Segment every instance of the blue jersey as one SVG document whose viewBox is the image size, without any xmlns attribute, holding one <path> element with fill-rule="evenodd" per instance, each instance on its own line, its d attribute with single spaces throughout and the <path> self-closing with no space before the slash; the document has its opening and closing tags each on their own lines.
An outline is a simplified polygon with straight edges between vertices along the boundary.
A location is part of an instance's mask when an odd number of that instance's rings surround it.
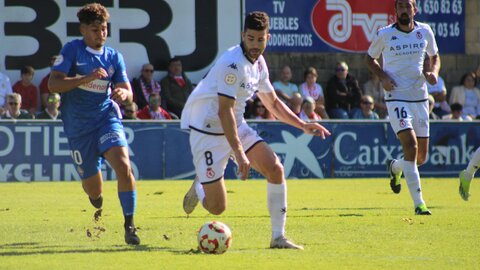
<svg viewBox="0 0 480 270">
<path fill-rule="evenodd" d="M 74 77 L 80 75 L 89 75 L 94 69 L 103 68 L 108 74 L 108 78 L 97 79 L 87 84 L 84 84 L 61 95 L 61 109 L 64 125 L 64 129 L 66 134 L 69 138 L 81 136 L 99 128 L 104 123 L 112 118 L 119 118 L 120 116 L 118 107 L 115 102 L 110 99 L 111 89 L 115 84 L 129 81 L 126 72 L 123 56 L 118 52 L 112 48 L 104 46 L 102 51 L 96 51 L 86 46 L 83 40 L 79 39 L 66 43 L 51 70 L 65 73 L 69 77 Z"/>
</svg>

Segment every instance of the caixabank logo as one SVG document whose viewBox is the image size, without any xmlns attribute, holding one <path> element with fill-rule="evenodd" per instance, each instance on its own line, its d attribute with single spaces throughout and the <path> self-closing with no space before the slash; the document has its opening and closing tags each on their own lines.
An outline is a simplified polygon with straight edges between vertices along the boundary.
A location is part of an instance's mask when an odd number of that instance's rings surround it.
<svg viewBox="0 0 480 270">
<path fill-rule="evenodd" d="M 311 17 L 312 26 L 315 32 L 320 39 L 329 45 L 339 50 L 350 52 L 366 52 L 378 29 L 395 21 L 394 10 L 394 0 L 320 0 L 313 6 Z"/>
</svg>

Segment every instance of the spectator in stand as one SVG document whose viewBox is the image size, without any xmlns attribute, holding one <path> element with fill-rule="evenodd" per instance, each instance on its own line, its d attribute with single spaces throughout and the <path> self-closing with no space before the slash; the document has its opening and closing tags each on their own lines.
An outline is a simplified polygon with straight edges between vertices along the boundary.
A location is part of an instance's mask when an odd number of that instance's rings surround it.
<svg viewBox="0 0 480 270">
<path fill-rule="evenodd" d="M 357 110 L 361 110 L 359 109 L 362 93 L 358 81 L 353 76 L 348 73 L 348 65 L 344 61 L 336 63 L 335 74 L 328 80 L 325 95 L 325 102 L 328 115 L 332 118 L 337 119 L 348 119 Z"/>
<path fill-rule="evenodd" d="M 308 97 L 303 100 L 302 106 L 301 104 L 302 109 L 301 114 L 300 112 L 299 118 L 305 121 L 314 121 L 321 120 L 321 118 L 315 111 L 316 102 L 314 101 L 312 97 Z"/>
<path fill-rule="evenodd" d="M 477 81 L 476 87 L 480 89 L 480 80 L 477 78 L 480 78 L 480 63 L 478 67 L 477 67 L 475 75 L 476 75 Z"/>
<path fill-rule="evenodd" d="M 161 98 L 159 94 L 157 93 L 152 93 L 149 97 L 149 105 L 145 106 L 142 110 L 138 111 L 137 116 L 137 118 L 147 120 L 147 119 L 156 120 L 170 120 L 172 119 L 172 115 L 164 109 L 161 106 Z"/>
<path fill-rule="evenodd" d="M 11 83 L 9 77 L 4 74 L 0 72 L 0 115 L 2 115 L 6 110 L 6 99 L 7 95 L 13 93 Z"/>
<path fill-rule="evenodd" d="M 429 94 L 433 96 L 435 102 L 433 110 L 437 116 L 442 117 L 445 115 L 450 114 L 451 112 L 450 106 L 447 101 L 447 92 L 444 81 L 440 76 L 437 79 L 437 83 L 434 85 L 429 84 L 427 80 L 427 87 Z"/>
<path fill-rule="evenodd" d="M 430 93 L 428 97 L 429 107 L 429 119 L 432 120 L 440 120 L 441 118 L 433 111 L 434 109 L 435 102 L 434 98 Z"/>
<path fill-rule="evenodd" d="M 131 102 L 133 103 L 127 104 L 123 107 L 123 119 L 126 120 L 138 120 L 137 116 L 138 108 L 137 104 L 135 102 Z"/>
<path fill-rule="evenodd" d="M 300 85 L 300 89 L 299 91 L 303 98 L 311 97 L 315 100 L 316 104 L 316 112 L 324 119 L 329 119 L 328 115 L 325 109 L 325 102 L 323 88 L 317 82 L 318 75 L 317 70 L 313 67 L 309 67 L 304 73 L 304 80 L 305 82 Z"/>
<path fill-rule="evenodd" d="M 134 101 L 137 105 L 139 109 L 143 109 L 144 107 L 148 105 L 148 101 L 150 94 L 155 93 L 160 94 L 161 90 L 160 83 L 153 79 L 154 69 L 154 65 L 147 63 L 142 66 L 141 75 L 137 78 L 132 80 L 133 95 Z"/>
<path fill-rule="evenodd" d="M 22 99 L 21 95 L 17 93 L 9 93 L 6 98 L 7 108 L 5 112 L 0 116 L 0 119 L 32 119 L 34 118 L 32 114 L 31 114 L 27 111 L 23 109 L 21 109 Z"/>
<path fill-rule="evenodd" d="M 300 93 L 296 92 L 297 93 L 293 93 L 290 99 L 289 106 L 293 113 L 299 117 L 302 110 L 302 107 L 303 99 Z"/>
<path fill-rule="evenodd" d="M 377 113 L 373 110 L 374 108 L 374 102 L 373 97 L 372 97 L 368 95 L 363 95 L 361 98 L 360 107 L 361 105 L 360 110 L 355 110 L 352 115 L 352 119 L 366 119 L 375 120 L 380 119 Z"/>
<path fill-rule="evenodd" d="M 256 99 L 255 97 L 253 108 L 254 108 L 252 117 L 253 119 L 268 120 L 275 120 L 275 119 L 271 113 L 269 111 L 263 104 L 261 100 L 257 97 Z"/>
<path fill-rule="evenodd" d="M 444 120 L 448 120 L 467 121 L 471 121 L 473 120 L 471 116 L 467 115 L 463 115 L 463 106 L 459 103 L 454 103 L 450 105 L 451 109 L 451 114 L 445 115 L 441 118 Z"/>
<path fill-rule="evenodd" d="M 455 103 L 458 103 L 463 106 L 463 119 L 468 115 L 472 118 L 476 118 L 480 113 L 480 90 L 474 86 L 477 84 L 476 78 L 476 74 L 473 72 L 467 72 L 462 76 L 461 81 L 461 85 L 453 87 L 450 98 L 449 102 L 451 106 Z"/>
<path fill-rule="evenodd" d="M 181 60 L 177 57 L 173 57 L 169 62 L 168 69 L 168 73 L 160 82 L 162 90 L 161 94 L 164 101 L 163 106 L 169 111 L 180 117 L 188 97 L 191 93 L 193 89 L 192 83 L 191 82 L 183 71 Z"/>
<path fill-rule="evenodd" d="M 35 115 L 38 109 L 38 103 L 39 97 L 38 90 L 36 86 L 32 84 L 33 77 L 35 71 L 33 67 L 29 66 L 25 66 L 21 68 L 21 80 L 17 81 L 13 86 L 13 91 L 20 94 L 22 97 L 22 105 L 21 109 L 25 109 L 33 116 Z"/>
<path fill-rule="evenodd" d="M 50 92 L 48 86 L 48 82 L 50 75 L 50 71 L 41 81 L 40 86 L 39 84 L 40 98 L 41 108 L 42 110 L 48 107 L 48 100 Z M 57 56 L 55 55 L 51 57 L 50 60 L 49 66 L 52 67 L 54 64 Z"/>
<path fill-rule="evenodd" d="M 378 114 L 381 119 L 385 119 L 388 115 L 387 108 L 384 99 L 384 90 L 382 86 L 381 82 L 379 78 L 375 73 L 369 72 L 370 76 L 370 78 L 363 86 L 364 94 L 372 97 L 374 101 L 374 111 Z"/>
<path fill-rule="evenodd" d="M 54 120 L 61 119 L 61 112 L 59 111 L 60 103 L 60 95 L 57 93 L 49 93 L 47 99 L 47 106 L 43 111 L 38 114 L 37 113 L 36 119 L 47 119 Z"/>
<path fill-rule="evenodd" d="M 292 78 L 292 73 L 291 68 L 287 65 L 286 65 L 282 67 L 280 74 L 280 79 L 277 81 L 273 82 L 273 86 L 276 92 L 277 96 L 281 98 L 283 101 L 287 103 L 290 99 L 292 95 L 294 92 L 298 92 L 298 88 L 296 84 L 290 82 Z"/>
</svg>

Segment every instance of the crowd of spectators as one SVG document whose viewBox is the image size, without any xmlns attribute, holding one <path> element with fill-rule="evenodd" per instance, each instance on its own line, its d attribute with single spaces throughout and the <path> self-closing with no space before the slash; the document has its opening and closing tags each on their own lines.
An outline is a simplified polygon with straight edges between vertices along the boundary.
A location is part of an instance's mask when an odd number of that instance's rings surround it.
<svg viewBox="0 0 480 270">
<path fill-rule="evenodd" d="M 367 81 L 362 84 L 351 74 L 347 62 L 341 61 L 336 64 L 324 88 L 317 81 L 319 75 L 316 68 L 308 67 L 304 70 L 302 80 L 297 85 L 292 75 L 292 69 L 287 64 L 281 67 L 277 80 L 272 83 L 278 97 L 286 103 L 296 115 L 307 121 L 314 121 L 324 119 L 388 119 L 384 97 L 384 92 L 380 79 L 372 73 Z M 183 71 L 181 59 L 176 56 L 169 60 L 167 74 L 158 81 L 154 79 L 154 65 L 147 63 L 143 65 L 138 76 L 131 80 L 134 102 L 130 104 L 119 104 L 124 120 L 143 120 L 147 119 L 162 120 L 179 119 L 186 101 L 195 86 Z M 61 104 L 61 98 L 59 94 L 49 92 L 48 85 L 49 73 L 42 79 L 38 88 L 32 83 L 35 73 L 34 67 L 25 66 L 20 69 L 20 78 L 12 85 L 10 78 L 0 72 L 0 119 L 61 119 L 59 108 Z M 480 65 L 477 70 L 465 72 L 459 80 L 459 84 L 448 91 L 444 79 L 439 77 L 436 85 L 427 84 L 429 94 L 430 119 L 435 120 L 443 119 L 447 120 L 470 121 L 480 118 Z M 275 120 L 275 118 L 256 96 L 246 104 L 245 117 L 251 119 Z M 50 58 L 50 67 L 55 62 L 56 56 Z"/>
</svg>

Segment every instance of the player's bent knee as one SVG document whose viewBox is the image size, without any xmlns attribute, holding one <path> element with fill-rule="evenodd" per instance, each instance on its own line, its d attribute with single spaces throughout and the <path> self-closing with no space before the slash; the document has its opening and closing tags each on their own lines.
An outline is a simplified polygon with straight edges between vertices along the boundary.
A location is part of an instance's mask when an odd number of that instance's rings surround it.
<svg viewBox="0 0 480 270">
<path fill-rule="evenodd" d="M 208 208 L 209 213 L 210 213 L 214 215 L 221 215 L 226 209 L 226 205 L 218 204 L 212 206 Z"/>
</svg>

